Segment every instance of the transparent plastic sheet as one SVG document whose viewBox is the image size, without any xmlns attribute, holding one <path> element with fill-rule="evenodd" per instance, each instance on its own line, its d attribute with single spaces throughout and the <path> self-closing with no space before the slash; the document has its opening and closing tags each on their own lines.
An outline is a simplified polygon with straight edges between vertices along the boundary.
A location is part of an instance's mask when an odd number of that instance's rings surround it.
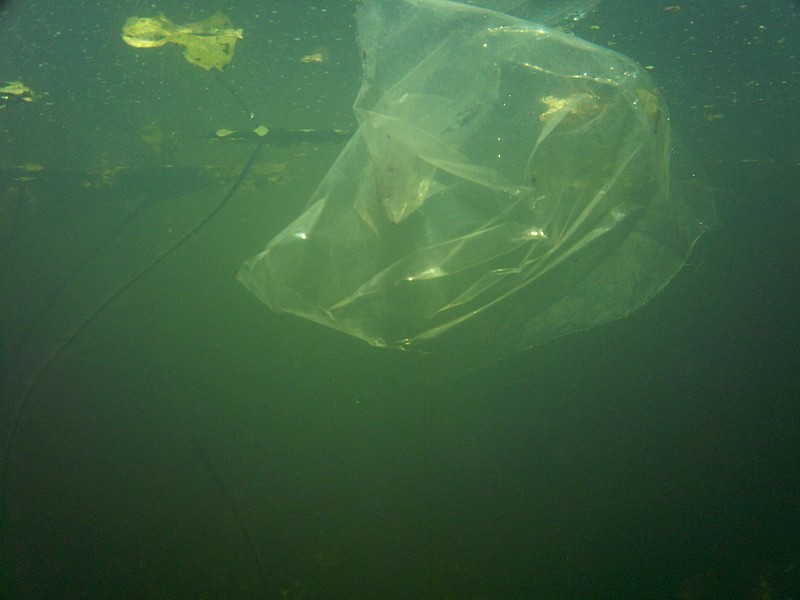
<svg viewBox="0 0 800 600">
<path fill-rule="evenodd" d="M 364 76 L 354 109 L 360 127 L 315 191 L 305 212 L 241 267 L 239 281 L 275 311 L 293 313 L 380 346 L 466 356 L 471 363 L 489 362 L 550 339 L 627 315 L 650 300 L 682 267 L 695 241 L 713 221 L 711 198 L 672 144 L 666 106 L 646 73 L 629 58 L 564 33 L 486 9 L 436 0 L 368 0 L 359 7 L 358 21 Z"/>
<path fill-rule="evenodd" d="M 593 9 L 602 0 L 460 0 L 465 4 L 482 7 L 551 26 L 559 26 L 566 21 L 571 21 L 579 20 Z"/>
</svg>

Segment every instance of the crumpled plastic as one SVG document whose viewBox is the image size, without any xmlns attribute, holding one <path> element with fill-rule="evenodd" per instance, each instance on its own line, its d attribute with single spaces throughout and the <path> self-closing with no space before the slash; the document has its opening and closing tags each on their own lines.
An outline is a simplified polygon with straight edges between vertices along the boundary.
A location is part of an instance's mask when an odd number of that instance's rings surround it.
<svg viewBox="0 0 800 600">
<path fill-rule="evenodd" d="M 238 279 L 273 310 L 298 315 L 380 346 L 436 353 L 470 353 L 483 363 L 560 336 L 623 317 L 648 302 L 680 269 L 697 239 L 713 222 L 713 204 L 707 187 L 673 142 L 667 108 L 648 74 L 631 59 L 563 32 L 487 9 L 439 0 L 365 0 L 358 10 L 358 31 L 363 60 L 363 82 L 353 108 L 360 127 L 313 194 L 307 209 L 239 269 Z"/>
</svg>

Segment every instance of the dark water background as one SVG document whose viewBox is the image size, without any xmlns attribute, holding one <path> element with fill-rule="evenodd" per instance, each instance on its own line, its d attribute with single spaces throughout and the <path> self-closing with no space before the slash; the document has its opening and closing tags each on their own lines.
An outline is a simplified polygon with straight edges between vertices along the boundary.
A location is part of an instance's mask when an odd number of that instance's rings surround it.
<svg viewBox="0 0 800 600">
<path fill-rule="evenodd" d="M 797 4 L 779 0 L 671 3 L 611 0 L 573 27 L 576 34 L 623 52 L 649 67 L 671 108 L 673 126 L 716 188 L 720 225 L 700 241 L 688 267 L 648 306 L 628 318 L 536 348 L 479 371 L 443 378 L 426 358 L 379 350 L 313 324 L 271 314 L 233 279 L 238 266 L 298 214 L 341 147 L 302 145 L 264 149 L 240 189 L 212 222 L 83 325 L 121 286 L 201 221 L 227 193 L 253 147 L 207 143 L 200 137 L 221 127 L 353 127 L 351 104 L 361 77 L 350 2 L 109 3 L 28 1 L 0 5 L 0 80 L 21 79 L 37 93 L 39 101 L 0 110 L 2 319 L 3 579 L 5 594 L 20 598 L 554 598 L 797 598 L 800 594 L 800 364 L 797 252 L 800 247 L 800 16 Z M 179 23 L 205 18 L 219 8 L 246 32 L 222 78 L 257 115 L 254 121 L 216 78 L 182 60 L 176 47 L 137 51 L 119 39 L 125 18 L 163 13 Z M 321 65 L 299 60 L 322 47 L 329 59 Z M 156 130 L 164 135 L 159 153 L 141 137 Z"/>
</svg>

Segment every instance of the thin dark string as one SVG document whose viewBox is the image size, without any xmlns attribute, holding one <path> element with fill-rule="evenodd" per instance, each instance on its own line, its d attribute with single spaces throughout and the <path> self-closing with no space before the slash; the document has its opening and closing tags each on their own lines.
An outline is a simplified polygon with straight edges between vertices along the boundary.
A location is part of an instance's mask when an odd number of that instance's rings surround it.
<svg viewBox="0 0 800 600">
<path fill-rule="evenodd" d="M 106 250 L 118 237 L 126 229 L 156 202 L 157 198 L 154 194 L 149 200 L 144 201 L 122 221 L 115 225 L 85 257 L 69 271 L 59 284 L 54 287 L 46 296 L 41 306 L 23 327 L 21 333 L 16 336 L 18 342 L 11 352 L 11 356 L 19 356 L 36 328 L 40 325 L 44 318 L 62 297 L 64 292 L 71 287 L 74 281 L 79 277 L 86 267 Z"/>
<path fill-rule="evenodd" d="M 132 276 L 120 287 L 99 304 L 96 309 L 77 325 L 73 331 L 61 343 L 54 346 L 49 355 L 29 377 L 24 381 L 22 397 L 12 417 L 7 440 L 5 444 L 0 489 L 2 508 L 0 512 L 0 536 L 3 550 L 0 554 L 8 572 L 3 574 L 0 569 L 0 576 L 5 579 L 5 588 L 9 588 L 11 576 L 9 567 L 10 549 L 9 529 L 10 487 L 10 478 L 14 451 L 22 417 L 26 411 L 44 375 L 56 361 L 93 322 L 111 305 L 146 275 L 173 254 L 206 225 L 219 213 L 238 190 L 253 164 L 264 142 L 257 144 L 236 180 L 221 201 L 197 224 L 172 246 L 168 248 L 151 263 Z"/>
<path fill-rule="evenodd" d="M 238 524 L 242 534 L 257 566 L 264 593 L 268 590 L 267 578 L 260 555 L 252 539 L 236 504 L 228 492 L 223 482 L 214 468 L 209 458 L 204 449 L 198 441 L 193 438 L 192 442 L 203 463 L 211 475 L 224 498 L 231 512 L 234 516 Z"/>
</svg>

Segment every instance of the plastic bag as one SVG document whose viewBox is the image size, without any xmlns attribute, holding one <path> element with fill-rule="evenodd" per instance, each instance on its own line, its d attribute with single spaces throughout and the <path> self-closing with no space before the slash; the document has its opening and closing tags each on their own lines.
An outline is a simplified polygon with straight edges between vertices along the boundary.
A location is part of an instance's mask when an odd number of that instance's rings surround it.
<svg viewBox="0 0 800 600">
<path fill-rule="evenodd" d="M 629 58 L 556 30 L 477 7 L 435 0 L 368 0 L 359 7 L 358 24 L 365 76 L 354 109 L 360 127 L 314 193 L 307 210 L 240 268 L 239 280 L 272 309 L 295 314 L 384 347 L 473 354 L 480 361 L 491 361 L 555 337 L 624 316 L 647 302 L 682 267 L 692 246 L 714 217 L 710 199 L 673 151 L 666 107 L 646 73 Z"/>
</svg>

